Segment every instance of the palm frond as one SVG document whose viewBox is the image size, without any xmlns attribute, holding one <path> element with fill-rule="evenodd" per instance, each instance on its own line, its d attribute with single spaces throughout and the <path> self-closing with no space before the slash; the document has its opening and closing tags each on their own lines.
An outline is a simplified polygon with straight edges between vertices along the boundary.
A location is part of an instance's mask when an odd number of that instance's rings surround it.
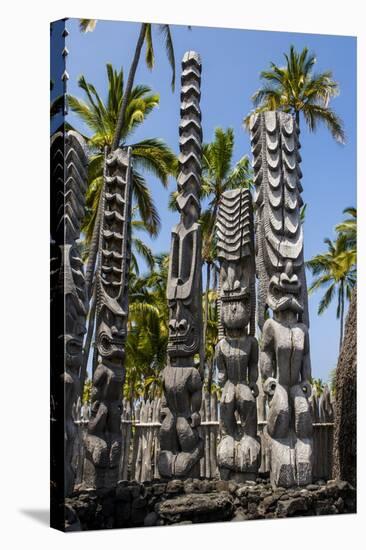
<svg viewBox="0 0 366 550">
<path fill-rule="evenodd" d="M 132 245 L 135 250 L 143 259 L 146 263 L 149 269 L 152 270 L 155 264 L 155 261 L 153 253 L 149 246 L 140 239 L 136 237 L 132 237 Z"/>
<path fill-rule="evenodd" d="M 339 91 L 339 85 L 333 78 L 332 71 L 325 71 L 319 74 L 314 73 L 313 69 L 317 59 L 306 47 L 299 53 L 292 44 L 289 53 L 284 55 L 286 62 L 286 67 L 280 67 L 271 61 L 269 69 L 263 71 L 259 74 L 263 84 L 251 97 L 255 109 L 244 118 L 244 125 L 248 128 L 250 116 L 254 112 L 262 112 L 279 109 L 285 112 L 298 113 L 302 112 L 306 123 L 311 131 L 315 131 L 319 122 L 324 122 L 335 140 L 342 143 L 346 140 L 342 120 L 329 106 L 330 99 L 338 95 Z"/>
<path fill-rule="evenodd" d="M 244 155 L 235 165 L 229 174 L 226 180 L 226 189 L 232 189 L 240 187 L 245 188 L 251 187 L 253 180 L 253 174 L 249 158 L 247 155 Z"/>
<path fill-rule="evenodd" d="M 154 53 L 152 37 L 152 25 L 150 24 L 146 24 L 145 41 L 145 45 L 146 51 L 145 58 L 146 64 L 149 69 L 152 69 L 154 65 Z"/>
<path fill-rule="evenodd" d="M 332 109 L 318 105 L 312 104 L 305 104 L 302 111 L 311 131 L 315 131 L 317 127 L 318 122 L 322 122 L 326 125 L 334 139 L 341 144 L 345 143 L 346 139 L 343 122 L 337 114 Z"/>
<path fill-rule="evenodd" d="M 80 31 L 85 33 L 94 31 L 95 27 L 96 27 L 97 21 L 96 19 L 79 19 L 79 27 Z"/>
<path fill-rule="evenodd" d="M 324 295 L 319 304 L 318 309 L 318 314 L 321 315 L 329 306 L 334 296 L 335 291 L 336 287 L 335 283 L 332 283 L 327 290 Z"/>
<path fill-rule="evenodd" d="M 175 86 L 175 56 L 173 42 L 169 25 L 162 24 L 158 26 L 164 39 L 164 43 L 167 56 L 172 72 L 171 87 L 174 92 Z"/>
<path fill-rule="evenodd" d="M 161 182 L 165 188 L 168 184 L 168 177 L 171 175 L 175 176 L 177 171 L 177 158 L 168 146 L 162 141 L 158 139 L 147 139 L 131 145 L 134 162 L 134 165 L 137 169 L 147 171 L 154 174 Z"/>
<path fill-rule="evenodd" d="M 141 218 L 145 224 L 151 236 L 156 236 L 159 232 L 161 225 L 160 217 L 155 205 L 149 188 L 144 177 L 135 170 L 133 171 L 133 195 L 138 207 Z"/>
</svg>

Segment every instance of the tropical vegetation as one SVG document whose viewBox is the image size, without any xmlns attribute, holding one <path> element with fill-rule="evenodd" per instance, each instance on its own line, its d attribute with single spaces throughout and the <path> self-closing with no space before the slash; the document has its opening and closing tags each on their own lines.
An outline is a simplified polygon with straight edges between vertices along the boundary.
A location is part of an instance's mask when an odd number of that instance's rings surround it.
<svg viewBox="0 0 366 550">
<path fill-rule="evenodd" d="M 85 238 L 85 257 L 92 257 L 91 268 L 93 273 L 97 242 L 95 238 L 101 213 L 99 204 L 103 183 L 103 169 L 104 155 L 118 147 L 131 147 L 134 164 L 133 182 L 132 257 L 129 281 L 129 304 L 128 333 L 126 345 L 126 382 L 124 386 L 124 397 L 132 402 L 137 399 L 161 397 L 162 389 L 160 374 L 166 362 L 166 350 L 168 339 L 168 310 L 166 296 L 168 254 L 155 255 L 145 241 L 143 235 L 156 236 L 161 228 L 161 220 L 146 179 L 147 175 L 155 176 L 167 188 L 169 177 L 177 174 L 177 158 L 165 142 L 155 137 L 134 141 L 133 134 L 159 105 L 159 95 L 145 85 L 134 83 L 136 71 L 144 44 L 146 48 L 146 63 L 151 69 L 154 64 L 154 50 L 152 36 L 154 25 L 142 23 L 140 31 L 126 84 L 123 71 L 107 65 L 107 94 L 100 93 L 94 85 L 81 76 L 78 83 L 84 97 L 67 96 L 70 109 L 78 116 L 88 130 L 86 138 L 91 155 L 88 172 L 89 181 L 86 199 L 87 212 L 83 224 L 83 234 Z M 214 351 L 218 340 L 217 283 L 219 269 L 217 259 L 215 236 L 215 220 L 223 192 L 230 189 L 247 188 L 252 185 L 252 172 L 248 156 L 244 155 L 238 161 L 234 161 L 235 140 L 233 129 L 217 127 L 211 142 L 203 145 L 201 198 L 203 206 L 200 221 L 202 232 L 202 265 L 206 268 L 203 301 L 205 361 L 205 390 L 221 395 L 214 379 Z M 331 71 L 315 73 L 316 57 L 305 48 L 299 53 L 292 45 L 282 68 L 271 62 L 270 68 L 261 73 L 262 86 L 252 97 L 255 112 L 279 109 L 292 114 L 299 124 L 304 122 L 310 131 L 315 131 L 320 123 L 324 123 L 334 138 L 342 144 L 345 140 L 343 123 L 329 103 L 340 92 Z M 357 210 L 351 207 L 344 210 L 345 218 L 336 228 L 335 240 L 325 239 L 326 249 L 307 262 L 307 267 L 314 276 L 308 291 L 325 290 L 318 307 L 318 313 L 323 314 L 335 298 L 337 302 L 336 313 L 340 323 L 340 346 L 343 339 L 345 309 L 357 277 L 356 232 Z M 175 71 L 174 51 L 169 25 L 159 25 L 172 69 L 172 86 L 174 89 Z M 85 32 L 94 30 L 97 20 L 80 20 L 80 28 Z M 89 347 L 93 336 L 93 299 L 89 313 Z M 324 384 L 321 379 L 313 379 L 318 392 L 322 393 Z M 84 398 L 88 399 L 90 392 L 90 381 L 84 387 Z M 176 193 L 171 193 L 169 207 L 174 209 Z M 301 222 L 305 220 L 305 206 L 301 213 Z M 144 261 L 144 273 L 142 269 L 141 257 Z"/>
<path fill-rule="evenodd" d="M 315 131 L 320 123 L 324 123 L 335 140 L 341 143 L 345 142 L 345 134 L 342 120 L 330 106 L 330 100 L 339 94 L 339 87 L 330 70 L 319 73 L 313 72 L 317 60 L 315 54 L 310 53 L 306 47 L 300 52 L 296 51 L 295 47 L 291 45 L 289 54 L 284 54 L 285 60 L 285 65 L 281 67 L 271 61 L 269 69 L 265 70 L 259 74 L 264 84 L 252 96 L 254 109 L 245 119 L 245 124 L 248 125 L 251 114 L 255 112 L 262 112 L 270 110 L 280 110 L 293 114 L 300 128 L 302 118 L 310 131 Z"/>
<path fill-rule="evenodd" d="M 83 228 L 87 244 L 91 243 L 103 182 L 103 165 L 105 149 L 110 150 L 114 136 L 117 119 L 124 93 L 124 85 L 123 70 L 118 71 L 109 64 L 107 65 L 108 91 L 105 101 L 92 83 L 88 83 L 84 76 L 79 77 L 78 85 L 85 95 L 85 100 L 72 96 L 68 96 L 69 105 L 72 111 L 76 113 L 91 132 L 91 136 L 87 137 L 87 142 L 91 153 L 89 165 L 89 183 L 86 198 L 87 214 L 84 221 Z M 149 138 L 134 143 L 130 139 L 136 130 L 159 104 L 159 95 L 152 92 L 148 86 L 138 85 L 132 89 L 127 107 L 125 123 L 122 129 L 119 147 L 131 147 L 134 165 L 133 182 L 133 194 L 141 221 L 152 236 L 156 236 L 160 228 L 160 217 L 143 173 L 151 173 L 159 179 L 163 186 L 167 187 L 169 175 L 176 173 L 176 157 L 167 145 L 161 140 L 157 138 Z"/>
<path fill-rule="evenodd" d="M 165 253 L 154 257 L 154 266 L 147 275 L 139 277 L 131 271 L 129 285 L 129 303 L 128 335 L 126 346 L 126 383 L 124 387 L 125 395 L 131 402 L 138 397 L 159 397 L 162 389 L 161 385 L 160 372 L 165 365 L 166 353 L 166 348 L 168 340 L 168 309 L 166 299 L 166 290 L 168 266 L 168 257 Z"/>
<path fill-rule="evenodd" d="M 352 290 L 356 284 L 357 274 L 356 227 L 357 212 L 355 208 L 347 208 L 344 212 L 352 216 L 340 224 L 336 226 L 337 236 L 334 242 L 327 237 L 324 241 L 327 246 L 327 250 L 315 256 L 306 263 L 314 278 L 309 288 L 310 294 L 319 289 L 326 289 L 326 290 L 320 301 L 318 308 L 318 314 L 323 314 L 328 308 L 335 297 L 337 301 L 336 317 L 340 320 L 340 330 L 339 347 L 341 347 L 343 339 L 345 310 L 346 302 L 350 300 L 351 296 Z"/>
<path fill-rule="evenodd" d="M 172 70 L 171 88 L 174 90 L 175 83 L 175 57 L 173 43 L 169 25 L 165 24 L 154 25 L 142 22 L 128 76 L 125 93 L 121 103 L 116 126 L 114 138 L 112 142 L 112 150 L 116 149 L 119 143 L 123 127 L 125 123 L 125 118 L 130 94 L 131 94 L 138 65 L 143 45 L 146 44 L 146 51 L 145 58 L 148 68 L 153 69 L 155 58 L 152 34 L 152 26 L 157 27 L 163 37 L 166 54 Z M 94 30 L 98 20 L 88 19 L 80 19 L 80 30 L 84 32 L 89 32 Z"/>
</svg>

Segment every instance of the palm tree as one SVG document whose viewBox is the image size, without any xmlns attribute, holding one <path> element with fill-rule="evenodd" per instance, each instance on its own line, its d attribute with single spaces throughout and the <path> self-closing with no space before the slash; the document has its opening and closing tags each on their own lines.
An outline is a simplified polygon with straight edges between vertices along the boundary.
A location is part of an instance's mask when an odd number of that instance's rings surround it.
<svg viewBox="0 0 366 550">
<path fill-rule="evenodd" d="M 347 236 L 347 245 L 351 250 L 356 250 L 357 242 L 357 209 L 354 207 L 348 207 L 343 210 L 343 213 L 351 216 L 339 224 L 335 228 L 338 233 Z"/>
<path fill-rule="evenodd" d="M 309 294 L 318 289 L 328 287 L 319 304 L 318 310 L 318 314 L 322 314 L 329 306 L 337 294 L 337 319 L 340 319 L 340 336 L 339 347 L 341 348 L 343 339 L 344 323 L 345 303 L 346 299 L 350 300 L 352 290 L 356 283 L 356 251 L 349 248 L 347 242 L 347 236 L 341 233 L 334 242 L 329 239 L 323 240 L 327 246 L 327 251 L 322 254 L 318 254 L 305 264 L 315 278 L 312 283 L 309 289 Z"/>
<path fill-rule="evenodd" d="M 154 62 L 154 51 L 152 37 L 152 24 L 142 23 L 139 34 L 131 66 L 129 72 L 127 83 L 119 107 L 116 125 L 113 139 L 111 143 L 111 150 L 114 151 L 119 145 L 125 123 L 126 114 L 132 91 L 136 72 L 141 53 L 142 48 L 144 41 L 146 44 L 146 62 L 148 67 L 152 69 Z M 101 208 L 95 211 L 96 220 L 94 232 L 92 238 L 92 253 L 90 256 L 86 273 L 88 291 L 90 295 L 90 280 L 91 275 L 94 271 L 97 251 L 99 225 L 102 214 Z M 175 58 L 173 44 L 169 25 L 160 24 L 158 27 L 163 37 L 168 60 L 172 69 L 172 77 L 171 86 L 174 91 L 175 77 Z M 92 19 L 80 19 L 80 30 L 84 32 L 93 31 L 98 20 Z"/>
<path fill-rule="evenodd" d="M 253 112 L 261 112 L 271 110 L 280 110 L 293 114 L 300 128 L 300 113 L 310 131 L 315 131 L 319 122 L 325 123 L 334 139 L 344 144 L 345 136 L 342 119 L 329 107 L 330 100 L 339 93 L 339 86 L 333 79 L 332 72 L 328 70 L 319 74 L 312 71 L 316 62 L 315 54 L 310 54 L 306 47 L 300 52 L 296 51 L 294 46 L 290 46 L 290 54 L 284 54 L 286 62 L 285 67 L 280 67 L 272 62 L 269 70 L 262 71 L 260 75 L 265 84 L 251 97 L 255 108 Z M 250 113 L 245 119 L 245 125 L 249 124 Z"/>
<path fill-rule="evenodd" d="M 145 57 L 148 68 L 152 69 L 154 65 L 154 61 L 155 57 L 152 36 L 152 24 L 142 23 L 136 45 L 134 54 L 129 73 L 124 96 L 120 108 L 114 138 L 112 144 L 112 150 L 118 147 L 124 125 L 124 121 L 126 114 L 129 97 L 133 87 L 135 76 L 144 42 L 146 46 L 146 55 Z M 169 25 L 163 24 L 156 25 L 164 38 L 164 44 L 169 62 L 172 70 L 172 75 L 171 86 L 174 91 L 175 83 L 175 57 L 173 44 Z M 94 30 L 97 20 L 85 19 L 80 19 L 80 29 L 85 32 Z"/>
<path fill-rule="evenodd" d="M 86 102 L 73 96 L 68 96 L 69 106 L 92 131 L 92 135 L 87 139 L 91 154 L 89 165 L 89 184 L 86 199 L 87 214 L 84 221 L 83 228 L 86 238 L 87 244 L 90 244 L 98 211 L 99 200 L 103 183 L 103 173 L 104 149 L 111 147 L 117 121 L 118 114 L 124 93 L 123 70 L 117 71 L 109 63 L 107 67 L 108 85 L 108 95 L 105 103 L 101 98 L 99 93 L 91 83 L 87 83 L 84 76 L 80 77 L 78 83 L 86 96 Z M 168 175 L 175 174 L 176 166 L 176 157 L 164 142 L 156 138 L 145 139 L 137 143 L 132 143 L 128 141 L 133 133 L 159 103 L 159 96 L 152 93 L 149 87 L 140 85 L 133 88 L 128 104 L 126 114 L 126 120 L 121 134 L 120 147 L 131 147 L 134 164 L 133 183 L 133 194 L 138 206 L 140 216 L 152 236 L 156 235 L 160 227 L 160 218 L 145 179 L 138 170 L 140 169 L 152 172 L 161 182 L 166 187 L 168 183 Z"/>
</svg>

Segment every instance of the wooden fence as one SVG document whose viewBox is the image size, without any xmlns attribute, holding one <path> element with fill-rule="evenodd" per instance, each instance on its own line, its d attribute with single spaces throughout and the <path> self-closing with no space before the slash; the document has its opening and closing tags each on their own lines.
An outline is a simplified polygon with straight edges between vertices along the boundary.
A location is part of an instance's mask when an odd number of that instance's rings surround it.
<svg viewBox="0 0 366 550">
<path fill-rule="evenodd" d="M 121 422 L 122 442 L 122 449 L 119 473 L 120 480 L 136 480 L 141 482 L 160 478 L 157 465 L 159 452 L 159 438 L 161 399 L 136 402 L 132 408 L 130 401 L 124 400 Z M 317 395 L 315 387 L 309 401 L 313 420 L 313 475 L 314 479 L 330 479 L 332 470 L 333 422 L 334 415 L 332 399 L 329 391 L 326 386 L 321 396 Z M 204 442 L 204 455 L 200 462 L 200 475 L 204 478 L 213 478 L 218 477 L 217 457 L 217 446 L 220 440 L 220 409 L 217 395 L 205 393 L 202 398 L 200 435 Z M 84 452 L 83 441 L 87 428 L 90 412 L 88 406 L 83 406 L 78 402 L 74 410 L 74 416 L 78 434 L 75 442 L 74 465 L 76 472 L 76 485 L 82 483 L 83 478 Z M 266 424 L 266 413 L 268 409 L 264 399 L 258 398 L 258 434 L 262 441 L 262 453 L 260 473 L 265 474 L 269 469 L 269 462 L 263 439 L 263 430 Z"/>
</svg>

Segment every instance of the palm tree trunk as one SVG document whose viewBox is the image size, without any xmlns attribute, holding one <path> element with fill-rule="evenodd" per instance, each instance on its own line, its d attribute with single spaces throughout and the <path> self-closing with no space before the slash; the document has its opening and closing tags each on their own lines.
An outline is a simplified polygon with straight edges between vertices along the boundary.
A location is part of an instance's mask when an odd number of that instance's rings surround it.
<svg viewBox="0 0 366 550">
<path fill-rule="evenodd" d="M 341 351 L 343 339 L 344 321 L 344 292 L 345 294 L 344 287 L 344 281 L 341 282 L 341 287 L 340 291 L 341 293 L 340 322 L 340 337 L 339 350 Z"/>
<path fill-rule="evenodd" d="M 126 86 L 122 101 L 121 108 L 118 115 L 117 123 L 115 133 L 112 144 L 112 151 L 114 151 L 118 146 L 124 122 L 127 105 L 130 94 L 132 89 L 137 68 L 143 44 L 145 37 L 147 24 L 142 22 L 139 36 L 137 42 L 133 59 L 130 69 Z"/>
<path fill-rule="evenodd" d="M 103 215 L 102 210 L 102 201 L 104 182 L 103 184 L 99 201 L 97 213 L 94 225 L 92 237 L 90 245 L 88 258 L 85 275 L 87 298 L 89 302 L 91 295 L 92 282 L 94 274 L 98 250 L 99 240 L 99 235 L 100 221 Z"/>
</svg>

